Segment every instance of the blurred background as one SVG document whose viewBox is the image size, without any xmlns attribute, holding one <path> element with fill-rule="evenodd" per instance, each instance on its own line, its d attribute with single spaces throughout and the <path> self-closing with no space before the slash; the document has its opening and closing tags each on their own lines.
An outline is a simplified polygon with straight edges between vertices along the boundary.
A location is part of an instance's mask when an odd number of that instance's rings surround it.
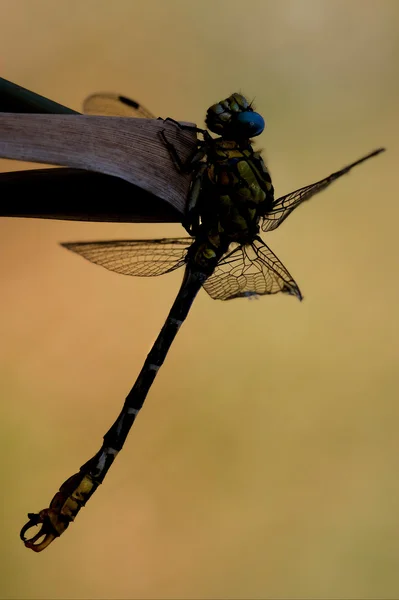
<svg viewBox="0 0 399 600">
<path fill-rule="evenodd" d="M 381 145 L 389 151 L 361 166 L 293 214 L 282 227 L 264 238 L 297 280 L 305 301 L 283 296 L 220 303 L 201 293 L 169 354 L 126 445 L 103 484 L 66 533 L 39 556 L 25 549 L 18 536 L 27 513 L 46 507 L 61 483 L 95 453 L 136 377 L 179 289 L 182 271 L 152 279 L 127 278 L 96 267 L 58 246 L 63 241 L 179 236 L 184 232 L 179 224 L 103 224 L 4 218 L 0 220 L 0 293 L 1 489 L 0 597 L 16 599 L 113 598 L 395 598 L 399 597 L 398 342 L 398 220 L 397 178 L 399 118 L 399 3 L 395 0 L 254 0 L 246 4 L 233 0 L 113 0 L 68 0 L 0 0 L 2 31 L 0 42 L 1 76 L 79 111 L 84 97 L 96 91 L 114 91 L 135 98 L 158 115 L 202 124 L 207 107 L 238 90 L 252 99 L 268 126 L 255 145 L 264 150 L 278 196 L 319 179 Z M 2 159 L 2 171 L 30 167 Z"/>
</svg>

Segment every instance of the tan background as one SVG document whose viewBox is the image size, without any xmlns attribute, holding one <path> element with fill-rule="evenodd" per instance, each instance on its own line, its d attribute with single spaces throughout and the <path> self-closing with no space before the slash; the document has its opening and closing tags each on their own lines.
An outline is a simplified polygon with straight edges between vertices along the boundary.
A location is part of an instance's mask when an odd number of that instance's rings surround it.
<svg viewBox="0 0 399 600">
<path fill-rule="evenodd" d="M 171 1 L 1 1 L 1 76 L 78 110 L 84 97 L 93 91 L 113 90 L 136 98 L 157 114 L 202 123 L 207 106 L 239 90 L 251 97 L 269 125 L 260 138 L 279 195 L 310 183 L 383 144 L 389 149 L 298 210 L 268 242 L 296 278 L 306 298 L 302 304 L 284 295 L 252 301 L 214 302 L 204 293 L 200 294 L 161 371 L 128 442 L 103 485 L 64 536 L 39 556 L 25 549 L 17 536 L 28 512 L 46 507 L 60 484 L 97 450 L 106 429 L 116 416 L 169 309 L 180 283 L 181 272 L 151 280 L 122 277 L 92 265 L 58 247 L 58 241 L 176 236 L 183 232 L 179 225 L 90 224 L 18 219 L 0 220 L 0 280 L 1 493 L 0 592 L 1 598 L 320 598 L 399 597 L 398 342 L 398 118 L 399 4 L 397 0 Z M 22 167 L 2 160 L 3 170 Z"/>
</svg>

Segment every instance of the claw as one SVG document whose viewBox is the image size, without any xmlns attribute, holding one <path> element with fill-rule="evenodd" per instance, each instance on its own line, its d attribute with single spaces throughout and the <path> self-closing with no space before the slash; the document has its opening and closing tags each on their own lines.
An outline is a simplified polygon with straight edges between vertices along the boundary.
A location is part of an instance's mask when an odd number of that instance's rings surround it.
<svg viewBox="0 0 399 600">
<path fill-rule="evenodd" d="M 26 547 L 31 549 L 36 552 L 39 552 L 43 550 L 57 537 L 63 533 L 57 531 L 56 527 L 53 525 L 53 521 L 57 521 L 57 515 L 50 509 L 44 509 L 37 514 L 33 513 L 28 513 L 29 522 L 25 524 L 21 531 L 20 536 Z M 28 540 L 25 536 L 25 533 L 30 529 L 41 524 L 42 525 L 39 532 Z M 69 521 L 66 520 L 64 526 L 64 530 L 68 527 Z M 36 542 L 44 536 L 44 539 L 39 543 Z"/>
<path fill-rule="evenodd" d="M 55 538 L 60 536 L 74 519 L 80 510 L 86 503 L 98 486 L 99 482 L 94 481 L 88 473 L 79 472 L 64 482 L 60 489 L 51 501 L 49 508 L 41 510 L 38 514 L 34 513 L 28 513 L 29 522 L 24 525 L 19 536 L 26 546 L 36 552 L 44 550 Z M 38 533 L 28 539 L 24 536 L 29 529 L 42 524 Z M 36 542 L 44 536 L 44 539 L 39 543 Z"/>
</svg>

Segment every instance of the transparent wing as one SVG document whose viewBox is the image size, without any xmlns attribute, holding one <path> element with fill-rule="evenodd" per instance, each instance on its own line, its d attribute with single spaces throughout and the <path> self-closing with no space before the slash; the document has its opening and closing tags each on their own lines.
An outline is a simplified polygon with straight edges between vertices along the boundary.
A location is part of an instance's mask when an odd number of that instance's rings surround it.
<svg viewBox="0 0 399 600">
<path fill-rule="evenodd" d="M 192 238 L 186 236 L 185 238 L 146 240 L 126 240 L 91 242 L 83 242 L 63 243 L 62 246 L 82 256 L 91 262 L 102 266 L 111 271 L 130 276 L 158 276 L 172 271 L 184 265 L 187 251 L 192 242 Z"/>
<path fill-rule="evenodd" d="M 270 249 L 260 238 L 256 238 L 252 244 L 234 248 L 229 252 L 225 254 L 219 262 L 213 274 L 206 280 L 203 287 L 213 299 L 227 300 L 235 298 L 272 294 L 280 292 L 291 294 L 301 300 L 302 296 L 298 287 L 291 275 Z"/>
<path fill-rule="evenodd" d="M 110 93 L 96 93 L 86 98 L 83 105 L 83 113 L 88 114 L 128 117 L 143 118 L 148 118 L 152 119 L 156 118 L 151 112 L 134 100 L 118 94 Z"/>
<path fill-rule="evenodd" d="M 352 168 L 384 151 L 383 147 L 372 152 L 360 159 L 354 162 L 340 170 L 317 182 L 304 187 L 290 193 L 275 200 L 273 208 L 270 212 L 263 216 L 263 220 L 261 224 L 262 231 L 270 231 L 276 229 L 288 216 L 293 210 L 303 202 L 326 188 L 334 181 L 350 171 Z"/>
</svg>

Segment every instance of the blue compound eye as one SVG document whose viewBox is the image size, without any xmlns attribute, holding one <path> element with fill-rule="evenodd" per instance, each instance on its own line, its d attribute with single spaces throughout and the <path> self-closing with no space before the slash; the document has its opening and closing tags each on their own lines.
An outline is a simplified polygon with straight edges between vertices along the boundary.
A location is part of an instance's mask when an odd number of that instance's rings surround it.
<svg viewBox="0 0 399 600">
<path fill-rule="evenodd" d="M 235 119 L 235 124 L 239 125 L 240 133 L 242 133 L 249 137 L 253 137 L 261 134 L 265 127 L 265 122 L 262 116 L 258 113 L 250 111 L 245 111 L 238 114 Z"/>
</svg>

